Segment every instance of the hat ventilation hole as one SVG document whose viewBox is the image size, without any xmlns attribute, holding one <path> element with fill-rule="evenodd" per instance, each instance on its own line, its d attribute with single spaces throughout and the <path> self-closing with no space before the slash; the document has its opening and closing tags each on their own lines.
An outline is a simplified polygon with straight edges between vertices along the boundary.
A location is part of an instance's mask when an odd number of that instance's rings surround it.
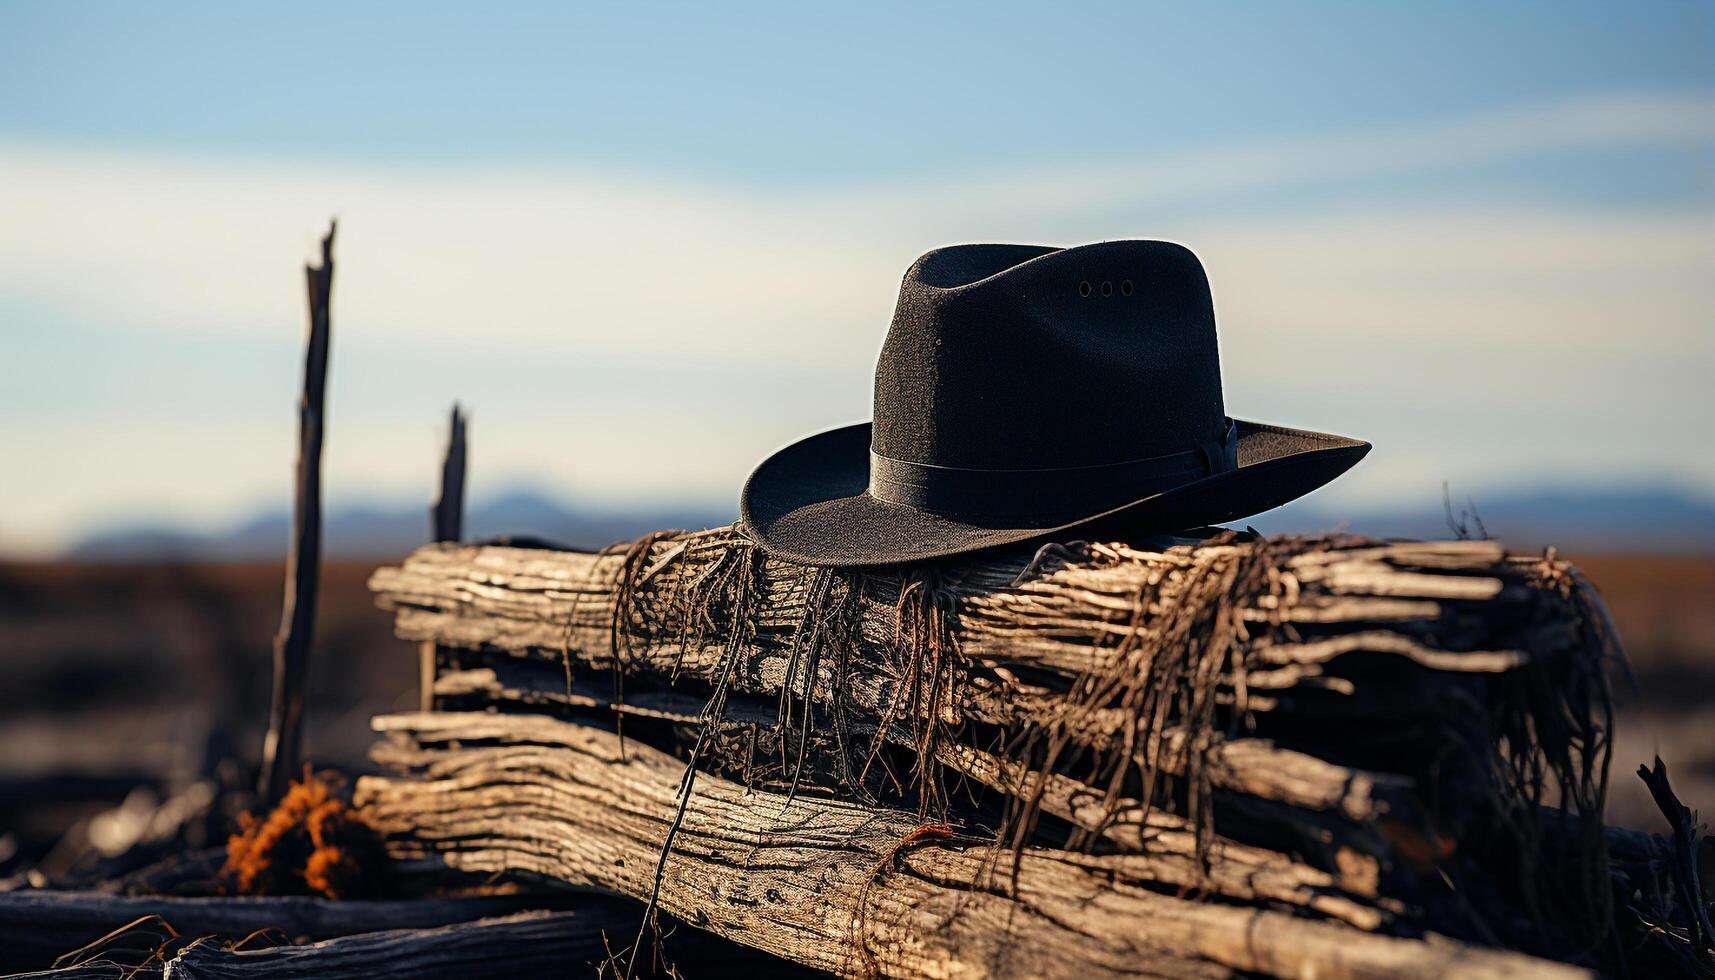
<svg viewBox="0 0 1715 980">
<path fill-rule="evenodd" d="M 1133 283 L 1129 279 L 1122 281 L 1120 289 L 1122 296 L 1131 296 L 1133 292 Z"/>
<path fill-rule="evenodd" d="M 1088 298 L 1091 294 L 1091 284 L 1087 281 L 1081 281 L 1078 286 L 1078 292 L 1080 297 Z"/>
<path fill-rule="evenodd" d="M 1110 297 L 1113 295 L 1114 289 L 1113 285 L 1111 281 L 1104 281 L 1101 286 L 1101 292 L 1104 297 Z"/>
</svg>

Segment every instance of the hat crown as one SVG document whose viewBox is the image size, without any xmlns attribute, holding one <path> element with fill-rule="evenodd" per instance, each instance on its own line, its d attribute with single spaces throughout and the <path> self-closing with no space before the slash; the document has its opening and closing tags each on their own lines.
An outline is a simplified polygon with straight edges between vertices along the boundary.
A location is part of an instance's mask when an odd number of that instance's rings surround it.
<svg viewBox="0 0 1715 980">
<path fill-rule="evenodd" d="M 1226 426 L 1215 325 L 1207 277 L 1195 255 L 1181 245 L 1157 241 L 1117 241 L 1066 249 L 1017 245 L 961 245 L 931 251 L 916 260 L 904 277 L 890 330 L 876 367 L 872 451 L 879 456 L 923 465 L 980 469 L 1025 469 L 1098 466 L 1186 451 L 1220 437 Z"/>
</svg>

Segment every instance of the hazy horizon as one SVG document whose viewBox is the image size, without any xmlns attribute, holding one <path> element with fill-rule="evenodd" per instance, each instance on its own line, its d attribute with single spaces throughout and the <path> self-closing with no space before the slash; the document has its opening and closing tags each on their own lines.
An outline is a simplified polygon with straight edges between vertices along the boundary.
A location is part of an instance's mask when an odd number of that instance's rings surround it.
<svg viewBox="0 0 1715 980">
<path fill-rule="evenodd" d="M 1448 487 L 1354 508 L 1328 505 L 1317 492 L 1285 506 L 1230 523 L 1272 534 L 1350 531 L 1380 537 L 1449 538 L 1464 532 L 1497 537 L 1512 550 L 1526 552 L 1549 546 L 1574 553 L 1715 555 L 1715 498 L 1672 486 L 1572 487 L 1541 485 L 1469 492 Z M 695 529 L 728 524 L 736 518 L 737 499 L 652 498 L 600 499 L 522 483 L 495 487 L 477 482 L 467 501 L 464 538 L 471 540 L 536 537 L 574 547 L 597 548 L 665 528 Z M 37 559 L 81 561 L 279 560 L 289 540 L 290 502 L 282 498 L 224 524 L 188 524 L 131 515 L 110 525 L 98 525 L 57 553 L 49 555 L 0 555 L 0 562 Z M 423 500 L 373 498 L 329 501 L 324 507 L 323 548 L 331 558 L 396 558 L 427 540 L 427 506 Z"/>
</svg>

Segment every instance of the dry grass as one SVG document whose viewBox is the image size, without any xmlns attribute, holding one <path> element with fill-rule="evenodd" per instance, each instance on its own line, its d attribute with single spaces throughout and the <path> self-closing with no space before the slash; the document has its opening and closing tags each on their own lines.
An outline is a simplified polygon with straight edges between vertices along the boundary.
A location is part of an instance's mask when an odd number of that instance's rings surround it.
<svg viewBox="0 0 1715 980">
<path fill-rule="evenodd" d="M 376 891 L 370 871 L 381 861 L 377 837 L 328 779 L 314 774 L 307 767 L 303 780 L 293 780 L 281 803 L 263 819 L 249 813 L 240 814 L 239 831 L 228 838 L 227 859 L 220 876 L 240 895 L 318 895 L 333 899 L 369 897 Z"/>
</svg>

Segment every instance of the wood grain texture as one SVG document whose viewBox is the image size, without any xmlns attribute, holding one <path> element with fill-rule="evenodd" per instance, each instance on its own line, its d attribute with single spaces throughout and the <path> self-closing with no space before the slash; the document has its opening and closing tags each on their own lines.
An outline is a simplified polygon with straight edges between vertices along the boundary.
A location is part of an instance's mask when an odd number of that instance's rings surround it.
<svg viewBox="0 0 1715 980">
<path fill-rule="evenodd" d="M 1384 543 L 1353 537 L 1054 544 L 903 569 L 830 572 L 769 560 L 730 530 L 666 532 L 596 554 L 498 546 L 429 546 L 370 580 L 403 637 L 442 643 L 435 713 L 378 721 L 390 733 L 375 757 L 398 774 L 361 789 L 401 857 L 465 871 L 536 876 L 649 897 L 663 841 L 673 840 L 658 900 L 697 926 L 829 970 L 894 974 L 1395 975 L 1394 942 L 1440 970 L 1491 954 L 1452 941 L 1403 938 L 1436 932 L 1575 958 L 1606 920 L 1601 833 L 1590 834 L 1606 773 L 1578 753 L 1600 741 L 1585 707 L 1610 635 L 1570 566 L 1551 557 L 1510 558 L 1494 542 Z M 1536 790 L 1508 783 L 1503 750 L 1576 778 L 1578 857 L 1560 879 L 1541 874 L 1542 835 L 1510 815 L 1535 812 Z M 1549 888 L 1575 905 L 1564 935 L 1545 939 L 1533 898 Z M 670 832 L 687 757 L 701 761 L 680 838 Z M 1241 952 L 1204 939 L 1204 931 L 1279 936 Z M 966 794 L 949 806 L 923 773 Z M 1089 922 L 1092 908 L 1133 928 Z M 1536 743 L 1538 717 L 1558 731 Z M 881 746 L 886 778 L 868 770 Z"/>
<path fill-rule="evenodd" d="M 1523 569 L 1490 541 L 1350 546 L 1286 556 L 1266 591 L 1237 598 L 1238 613 L 1248 628 L 1243 692 L 1225 691 L 1259 712 L 1303 691 L 1319 696 L 1318 711 L 1362 710 L 1365 700 L 1348 680 L 1328 676 L 1328 663 L 1343 657 L 1397 659 L 1423 693 L 1409 701 L 1414 712 L 1434 710 L 1434 674 L 1455 677 L 1505 672 L 1529 658 L 1525 650 L 1474 646 L 1497 638 L 1490 630 L 1472 630 L 1468 603 L 1479 602 L 1499 620 L 1501 608 L 1544 603 L 1544 594 L 1525 586 Z M 596 554 L 489 546 L 434 546 L 418 550 L 399 567 L 379 569 L 370 582 L 381 606 L 394 610 L 401 637 L 611 669 L 623 658 L 626 671 L 712 679 L 726 644 L 718 634 L 685 648 L 673 605 L 647 596 L 673 594 L 707 565 L 698 555 L 732 539 L 729 530 L 656 540 L 632 566 L 618 550 Z M 1039 553 L 981 557 L 947 572 L 957 602 L 958 696 L 946 708 L 943 722 L 1075 726 L 1074 739 L 1103 747 L 1130 723 L 1124 712 L 1096 710 L 1068 720 L 1063 711 L 1067 685 L 1110 664 L 1119 638 L 1135 633 L 1143 645 L 1161 639 L 1132 615 L 1141 594 L 1158 615 L 1193 585 L 1196 567 L 1231 559 L 1249 545 L 1143 552 L 1116 545 L 1052 546 Z M 823 663 L 809 682 L 791 672 L 792 639 L 806 615 L 813 569 L 769 560 L 755 641 L 735 667 L 734 690 L 774 696 L 787 686 L 826 702 L 838 682 L 856 707 L 879 713 L 901 683 L 897 668 L 875 653 L 895 625 L 900 582 L 883 574 L 870 578 L 862 603 L 859 643 L 845 678 Z M 1359 771 L 1259 739 L 1215 738 L 1206 750 L 1208 772 L 1216 787 L 1360 820 L 1373 820 L 1407 804 L 1398 778 L 1383 773 Z M 1169 769 L 1184 757 L 1183 734 L 1169 726 L 1139 748 L 1141 765 Z M 1537 655 L 1575 642 L 1561 623 L 1563 636 L 1526 635 Z M 651 586 L 646 595 L 620 588 L 629 568 Z M 624 593 L 636 608 L 615 608 Z"/>
<path fill-rule="evenodd" d="M 1404 907 L 1378 894 L 1375 862 L 1354 855 L 1324 871 L 1279 853 L 1216 837 L 1209 853 L 1200 857 L 1195 828 L 1184 818 L 1160 807 L 1144 808 L 1137 800 L 1117 799 L 1110 810 L 1100 794 L 1077 780 L 1051 773 L 1041 793 L 1041 810 L 1103 837 L 1119 848 L 1150 857 L 1156 881 L 1182 888 L 1198 888 L 1242 900 L 1273 899 L 1302 906 L 1366 929 L 1376 929 Z M 669 690 L 635 692 L 623 705 L 594 695 L 558 691 L 514 665 L 496 664 L 502 669 L 483 668 L 442 671 L 436 689 L 446 701 L 474 700 L 487 706 L 526 705 L 585 709 L 697 725 L 703 702 L 694 696 Z M 952 771 L 1013 796 L 1034 794 L 1040 775 L 1011 760 L 955 742 L 944 746 L 937 759 Z M 725 725 L 741 730 L 745 725 L 773 726 L 777 718 L 770 709 L 756 702 L 740 699 L 728 703 Z M 503 673 L 520 687 L 502 682 Z"/>
<path fill-rule="evenodd" d="M 589 914 L 579 911 L 523 913 L 431 928 L 372 932 L 312 944 L 231 951 L 211 939 L 193 943 L 166 962 L 163 977 L 247 980 L 251 978 L 303 978 L 337 976 L 512 978 L 591 973 L 607 957 L 606 935 L 623 933 L 630 924 L 610 914 Z"/>
<path fill-rule="evenodd" d="M 37 968 L 40 975 L 65 978 L 386 976 L 393 977 L 526 977 L 589 973 L 630 940 L 642 906 L 614 895 L 568 892 L 386 901 L 334 901 L 304 898 L 163 898 L 27 891 L 0 896 L 0 972 Z M 678 927 L 662 944 L 645 947 L 643 976 L 668 976 L 675 967 L 702 975 L 754 973 L 787 977 L 816 975 L 802 967 L 699 931 Z M 95 945 L 84 962 L 54 970 L 50 965 L 64 954 L 111 934 L 110 942 Z"/>
<path fill-rule="evenodd" d="M 1232 976 L 1251 972 L 1282 976 L 1421 977 L 1584 976 L 1571 967 L 1437 939 L 1396 939 L 1272 911 L 1176 898 L 1149 887 L 1158 872 L 1147 855 L 1087 855 L 1029 846 L 1014 868 L 995 848 L 923 826 L 911 812 L 802 797 L 792 801 L 704 774 L 689 800 L 662 886 L 659 906 L 700 928 L 807 965 L 847 975 L 930 976 Z M 684 764 L 670 755 L 602 731 L 541 717 L 435 713 L 379 717 L 375 727 L 391 736 L 377 746 L 377 759 L 401 775 L 361 779 L 357 796 L 364 813 L 388 834 L 392 851 L 403 860 L 432 860 L 463 871 L 545 877 L 641 898 L 649 893 L 656 856 L 676 809 Z"/>
<path fill-rule="evenodd" d="M 316 940 L 369 931 L 427 928 L 542 906 L 543 899 L 518 896 L 486 896 L 469 898 L 339 902 L 309 897 L 183 897 L 135 896 L 43 890 L 22 890 L 0 893 L 0 971 L 47 968 L 55 958 L 145 916 L 157 915 L 184 936 L 216 935 L 238 940 L 260 929 L 278 929 L 294 940 Z"/>
</svg>

